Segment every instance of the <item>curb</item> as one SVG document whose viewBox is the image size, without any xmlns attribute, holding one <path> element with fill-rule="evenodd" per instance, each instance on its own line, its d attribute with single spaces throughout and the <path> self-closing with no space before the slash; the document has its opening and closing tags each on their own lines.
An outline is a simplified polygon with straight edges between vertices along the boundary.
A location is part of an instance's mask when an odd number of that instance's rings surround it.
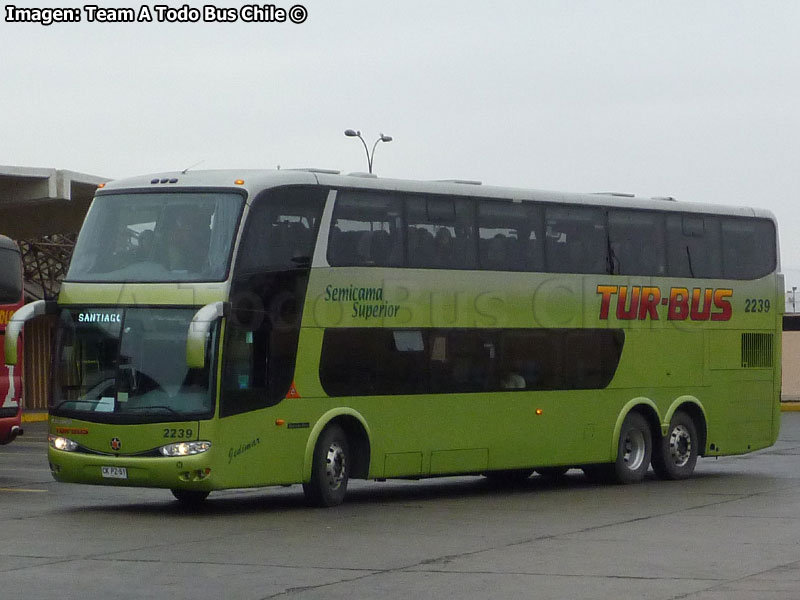
<svg viewBox="0 0 800 600">
<path fill-rule="evenodd" d="M 789 402 L 781 402 L 781 412 L 800 412 L 800 402 L 794 401 Z"/>
<path fill-rule="evenodd" d="M 48 412 L 23 412 L 22 417 L 22 422 L 25 423 L 42 422 L 47 421 L 48 417 Z"/>
</svg>

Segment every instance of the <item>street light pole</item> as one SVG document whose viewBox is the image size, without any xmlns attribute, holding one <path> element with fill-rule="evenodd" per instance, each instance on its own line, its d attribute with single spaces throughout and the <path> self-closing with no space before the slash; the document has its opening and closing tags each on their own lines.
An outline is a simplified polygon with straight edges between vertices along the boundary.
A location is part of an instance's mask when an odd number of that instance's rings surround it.
<svg viewBox="0 0 800 600">
<path fill-rule="evenodd" d="M 369 173 L 372 174 L 373 170 L 373 161 L 376 148 L 379 142 L 391 142 L 393 138 L 382 133 L 380 133 L 373 146 L 371 152 L 370 152 L 366 142 L 363 138 L 360 131 L 348 129 L 343 133 L 348 137 L 356 137 L 360 139 L 364 148 L 367 157 Z"/>
<path fill-rule="evenodd" d="M 793 308 L 792 312 L 796 314 L 796 306 L 795 302 L 796 298 L 796 292 L 797 286 L 792 286 L 792 308 Z"/>
</svg>

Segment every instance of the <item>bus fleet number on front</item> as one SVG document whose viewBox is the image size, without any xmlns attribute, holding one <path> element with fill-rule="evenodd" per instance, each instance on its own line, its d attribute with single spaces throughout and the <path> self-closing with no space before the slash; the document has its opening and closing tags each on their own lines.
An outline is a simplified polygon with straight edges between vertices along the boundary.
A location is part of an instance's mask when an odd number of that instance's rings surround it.
<svg viewBox="0 0 800 600">
<path fill-rule="evenodd" d="M 180 439 L 187 438 L 191 438 L 193 434 L 193 429 L 183 429 L 165 428 L 163 438 L 175 438 Z"/>
</svg>

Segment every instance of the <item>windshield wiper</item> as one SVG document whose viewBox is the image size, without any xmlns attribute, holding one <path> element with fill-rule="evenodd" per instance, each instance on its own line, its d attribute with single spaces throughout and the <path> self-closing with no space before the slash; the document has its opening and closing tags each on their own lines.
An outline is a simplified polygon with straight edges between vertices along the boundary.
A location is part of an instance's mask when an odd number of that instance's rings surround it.
<svg viewBox="0 0 800 600">
<path fill-rule="evenodd" d="M 129 411 L 142 410 L 157 409 L 164 410 L 168 412 L 173 415 L 180 417 L 186 416 L 176 411 L 169 406 L 161 405 L 152 405 L 148 406 L 144 406 L 126 407 L 125 412 Z"/>
<path fill-rule="evenodd" d="M 95 406 L 108 401 L 100 400 L 76 399 L 78 400 L 65 400 L 61 402 L 52 409 L 57 410 L 67 403 L 86 403 Z"/>
</svg>

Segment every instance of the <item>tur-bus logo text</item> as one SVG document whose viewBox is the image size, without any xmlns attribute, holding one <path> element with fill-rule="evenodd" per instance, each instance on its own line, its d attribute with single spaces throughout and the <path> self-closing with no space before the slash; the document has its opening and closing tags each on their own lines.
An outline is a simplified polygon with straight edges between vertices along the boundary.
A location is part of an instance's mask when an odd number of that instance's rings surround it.
<svg viewBox="0 0 800 600">
<path fill-rule="evenodd" d="M 732 315 L 732 307 L 729 299 L 733 294 L 733 290 L 726 288 L 695 288 L 673 287 L 664 295 L 659 287 L 635 286 L 598 285 L 596 292 L 601 295 L 600 320 L 607 320 L 612 306 L 612 298 L 616 296 L 616 318 L 620 320 L 660 320 L 658 306 L 666 306 L 666 320 L 719 321 L 729 321 Z"/>
</svg>

